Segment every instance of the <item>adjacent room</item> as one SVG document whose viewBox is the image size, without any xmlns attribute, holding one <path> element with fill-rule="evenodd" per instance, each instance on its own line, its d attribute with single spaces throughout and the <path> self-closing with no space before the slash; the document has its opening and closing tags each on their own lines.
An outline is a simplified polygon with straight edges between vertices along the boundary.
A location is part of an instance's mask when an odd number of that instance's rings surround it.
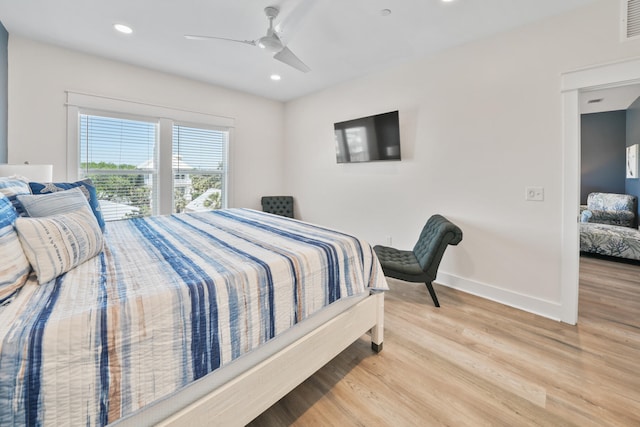
<svg viewBox="0 0 640 427">
<path fill-rule="evenodd" d="M 0 0 L 0 425 L 250 425 L 254 426 L 309 425 L 640 425 L 640 233 L 638 229 L 640 186 L 640 2 L 633 0 L 349 0 L 341 2 L 293 0 L 163 2 Z"/>
<path fill-rule="evenodd" d="M 638 112 L 640 107 L 640 91 L 637 85 L 627 85 L 608 89 L 584 92 L 581 102 L 581 223 L 580 228 L 581 252 L 635 261 L 640 260 L 640 232 L 638 232 L 638 205 L 637 200 L 640 187 L 638 180 L 638 137 L 640 133 L 640 125 Z"/>
</svg>

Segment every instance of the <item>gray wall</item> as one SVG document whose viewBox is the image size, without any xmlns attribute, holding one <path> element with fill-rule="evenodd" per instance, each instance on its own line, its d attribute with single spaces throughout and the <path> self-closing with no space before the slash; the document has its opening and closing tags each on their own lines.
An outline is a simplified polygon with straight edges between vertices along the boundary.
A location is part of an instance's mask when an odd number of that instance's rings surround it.
<svg viewBox="0 0 640 427">
<path fill-rule="evenodd" d="M 8 33 L 0 21 L 0 163 L 7 163 L 8 155 L 7 132 L 8 110 Z"/>
<path fill-rule="evenodd" d="M 625 165 L 627 137 L 627 112 L 622 110 L 610 112 L 587 114 L 581 115 L 581 204 L 586 204 L 587 195 L 591 192 L 625 193 Z M 640 126 L 637 131 L 640 137 Z M 636 113 L 640 115 L 640 111 Z"/>
<path fill-rule="evenodd" d="M 640 97 L 626 110 L 627 123 L 626 126 L 626 146 L 629 146 L 640 143 Z M 637 195 L 640 199 L 640 179 L 626 179 L 625 192 L 628 194 Z"/>
</svg>

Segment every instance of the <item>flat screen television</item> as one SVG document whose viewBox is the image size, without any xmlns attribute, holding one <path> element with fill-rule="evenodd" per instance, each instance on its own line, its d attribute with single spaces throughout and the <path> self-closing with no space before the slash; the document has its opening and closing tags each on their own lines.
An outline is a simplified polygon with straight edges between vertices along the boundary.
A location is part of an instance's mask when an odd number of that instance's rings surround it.
<svg viewBox="0 0 640 427">
<path fill-rule="evenodd" d="M 337 123 L 334 124 L 337 163 L 345 163 L 378 161 L 393 160 L 401 160 L 399 122 L 399 111 L 390 112 L 374 115 Z"/>
</svg>

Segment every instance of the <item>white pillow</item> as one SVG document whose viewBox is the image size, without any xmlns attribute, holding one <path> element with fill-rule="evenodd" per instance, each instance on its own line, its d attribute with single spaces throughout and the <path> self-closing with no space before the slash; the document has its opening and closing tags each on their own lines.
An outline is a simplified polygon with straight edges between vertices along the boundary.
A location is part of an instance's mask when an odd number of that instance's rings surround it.
<svg viewBox="0 0 640 427">
<path fill-rule="evenodd" d="M 37 218 L 21 217 L 16 219 L 15 224 L 24 252 L 36 274 L 40 284 L 46 283 L 99 254 L 103 247 L 103 235 L 96 219 L 88 204 L 75 211 L 63 214 Z"/>
<path fill-rule="evenodd" d="M 31 269 L 13 225 L 17 217 L 17 214 L 12 205 L 9 199 L 0 192 L 0 306 L 9 302 L 14 295 L 25 283 Z"/>
<path fill-rule="evenodd" d="M 39 195 L 17 195 L 16 197 L 29 217 L 42 217 L 65 213 L 74 211 L 84 206 L 89 206 L 87 199 L 81 189 L 77 188 Z"/>
</svg>

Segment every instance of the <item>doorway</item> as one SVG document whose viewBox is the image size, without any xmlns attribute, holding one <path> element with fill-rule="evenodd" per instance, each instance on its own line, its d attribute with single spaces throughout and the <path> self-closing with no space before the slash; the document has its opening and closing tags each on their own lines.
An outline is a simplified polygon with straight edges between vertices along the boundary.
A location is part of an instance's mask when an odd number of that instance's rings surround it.
<svg viewBox="0 0 640 427">
<path fill-rule="evenodd" d="M 563 142 L 563 188 L 562 211 L 561 274 L 561 300 L 562 304 L 561 319 L 564 323 L 577 324 L 578 315 L 579 253 L 579 230 L 578 223 L 580 192 L 580 93 L 602 89 L 608 89 L 640 83 L 640 59 L 633 60 L 591 67 L 562 74 Z"/>
</svg>

